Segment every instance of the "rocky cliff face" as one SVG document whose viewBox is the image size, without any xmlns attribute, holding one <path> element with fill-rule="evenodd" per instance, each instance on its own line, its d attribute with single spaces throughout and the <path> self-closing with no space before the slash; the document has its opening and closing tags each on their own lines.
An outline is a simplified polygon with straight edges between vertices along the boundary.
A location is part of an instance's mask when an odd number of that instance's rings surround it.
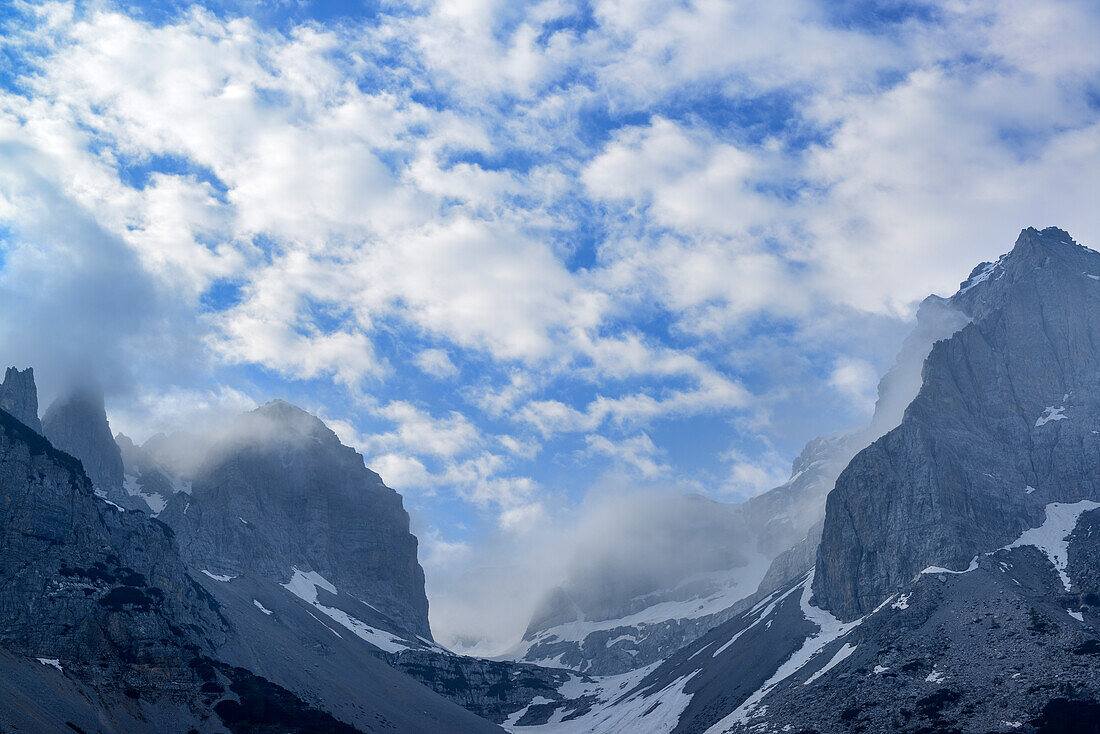
<svg viewBox="0 0 1100 734">
<path fill-rule="evenodd" d="M 36 432 L 41 433 L 42 427 L 38 414 L 38 405 L 37 392 L 32 367 L 21 371 L 14 367 L 9 367 L 6 372 L 4 380 L 0 387 L 0 408 L 14 417 Z"/>
<path fill-rule="evenodd" d="M 124 467 L 120 450 L 113 438 L 107 418 L 102 393 L 92 388 L 83 388 L 55 400 L 47 410 L 42 420 L 42 432 L 54 446 L 80 460 L 88 477 L 96 488 L 104 493 L 113 494 L 121 490 L 124 480 Z"/>
<path fill-rule="evenodd" d="M 207 570 L 217 575 L 253 574 L 280 583 L 288 583 L 296 570 L 316 573 L 343 592 L 363 600 L 409 632 L 430 640 L 423 572 L 417 560 L 417 540 L 409 531 L 409 519 L 400 496 L 365 466 L 361 455 L 343 444 L 319 419 L 285 402 L 275 401 L 241 417 L 228 434 L 218 441 L 191 480 L 190 493 L 174 493 L 160 517 L 176 530 L 182 555 L 192 568 Z"/>
<path fill-rule="evenodd" d="M 849 620 L 869 611 L 924 568 L 934 565 L 963 570 L 978 554 L 1000 546 L 1027 529 L 1041 524 L 1046 504 L 1100 498 L 1100 255 L 1074 243 L 1065 231 L 1025 229 L 1011 252 L 995 263 L 979 266 L 950 302 L 973 320 L 953 336 L 935 345 L 924 366 L 922 387 L 900 425 L 854 457 L 829 496 L 814 585 L 815 599 L 841 617 Z"/>
</svg>

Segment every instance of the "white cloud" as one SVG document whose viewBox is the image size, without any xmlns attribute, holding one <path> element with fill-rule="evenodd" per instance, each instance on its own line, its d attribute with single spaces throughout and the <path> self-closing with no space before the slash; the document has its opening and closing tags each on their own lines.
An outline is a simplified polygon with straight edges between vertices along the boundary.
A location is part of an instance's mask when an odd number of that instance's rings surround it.
<svg viewBox="0 0 1100 734">
<path fill-rule="evenodd" d="M 418 366 L 425 372 L 439 378 L 445 378 L 457 374 L 458 370 L 445 350 L 439 349 L 425 349 L 418 354 L 415 361 Z"/>
<path fill-rule="evenodd" d="M 501 528 L 511 532 L 521 532 L 530 528 L 541 520 L 545 513 L 542 503 L 535 502 L 506 509 L 500 515 L 499 521 Z"/>
<path fill-rule="evenodd" d="M 739 500 L 743 500 L 784 483 L 789 477 L 789 463 L 785 463 L 773 450 L 766 451 L 759 459 L 753 459 L 734 449 L 729 452 L 728 457 L 730 461 L 729 472 L 725 490 L 728 495 Z"/>
<path fill-rule="evenodd" d="M 657 457 L 662 453 L 646 433 L 641 433 L 636 436 L 616 441 L 601 435 L 587 435 L 585 439 L 589 454 L 605 456 L 616 462 L 621 468 L 636 472 L 644 478 L 651 479 L 668 472 L 671 466 L 658 462 Z"/>
<path fill-rule="evenodd" d="M 396 431 L 375 436 L 368 439 L 372 448 L 399 447 L 425 455 L 446 458 L 451 458 L 481 445 L 484 440 L 479 431 L 466 417 L 456 412 L 452 412 L 444 418 L 436 418 L 405 401 L 394 401 L 376 409 L 376 414 L 397 425 Z"/>
<path fill-rule="evenodd" d="M 38 19 L 2 39 L 31 71 L 0 96 L 0 216 L 4 229 L 4 311 L 24 318 L 1 325 L 5 346 L 54 376 L 85 354 L 111 385 L 142 383 L 111 401 L 120 421 L 146 431 L 145 412 L 187 421 L 186 402 L 234 405 L 248 398 L 222 389 L 224 374 L 256 366 L 287 381 L 333 379 L 351 396 L 377 395 L 359 408 L 392 426 L 367 436 L 353 421 L 339 426 L 396 488 L 454 493 L 505 526 L 526 527 L 552 513 L 551 490 L 535 481 L 559 434 L 585 436 L 587 450 L 650 474 L 694 471 L 650 439 L 652 423 L 714 416 L 751 426 L 750 441 L 778 429 L 769 419 L 807 394 L 836 392 L 866 408 L 873 350 L 852 323 L 909 317 L 915 301 L 931 291 L 948 292 L 977 263 L 1004 251 L 1022 226 L 1060 224 L 1086 243 L 1099 243 L 1100 120 L 1090 98 L 1100 64 L 1094 49 L 1100 18 L 1092 2 L 949 3 L 935 13 L 867 31 L 858 23 L 831 22 L 840 9 L 810 0 L 644 2 L 547 0 L 520 6 L 498 0 L 424 4 L 359 25 L 306 24 L 279 32 L 194 9 L 160 27 L 99 5 L 78 13 L 67 3 L 21 8 Z M 743 451 L 722 463 L 731 491 L 748 493 L 778 483 L 787 463 L 774 453 Z M 440 411 L 415 380 L 443 389 L 472 375 Z M 240 290 L 225 304 L 207 305 L 208 288 L 227 283 Z M 593 23 L 579 31 L 570 21 L 589 12 Z M 411 354 L 389 346 L 410 336 Z"/>
<path fill-rule="evenodd" d="M 852 402 L 854 413 L 870 415 L 874 407 L 878 377 L 878 371 L 868 361 L 848 356 L 841 356 L 836 360 L 828 383 L 845 398 Z"/>
</svg>

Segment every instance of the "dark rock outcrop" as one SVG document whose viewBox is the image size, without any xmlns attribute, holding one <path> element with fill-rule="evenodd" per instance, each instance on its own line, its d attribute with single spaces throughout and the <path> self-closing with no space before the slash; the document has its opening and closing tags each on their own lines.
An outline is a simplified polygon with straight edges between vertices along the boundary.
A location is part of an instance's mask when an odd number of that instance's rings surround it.
<svg viewBox="0 0 1100 734">
<path fill-rule="evenodd" d="M 902 424 L 859 453 L 842 473 L 829 497 L 815 580 L 815 599 L 847 620 L 867 612 L 930 564 L 962 569 L 978 554 L 996 548 L 1042 522 L 1045 504 L 1100 498 L 1100 254 L 1075 244 L 1064 231 L 1025 229 L 1011 252 L 996 263 L 979 266 L 950 301 L 973 320 L 949 339 L 936 344 L 924 365 L 922 390 L 906 411 Z"/>
<path fill-rule="evenodd" d="M 10 366 L 6 371 L 4 380 L 0 387 L 0 408 L 22 422 L 36 432 L 41 433 L 42 427 L 38 414 L 38 405 L 37 388 L 34 380 L 33 367 L 22 370 Z"/>
</svg>

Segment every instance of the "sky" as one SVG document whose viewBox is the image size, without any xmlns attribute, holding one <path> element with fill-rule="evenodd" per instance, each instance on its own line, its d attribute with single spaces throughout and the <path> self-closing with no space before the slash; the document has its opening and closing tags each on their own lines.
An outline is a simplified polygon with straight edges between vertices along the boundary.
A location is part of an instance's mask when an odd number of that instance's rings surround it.
<svg viewBox="0 0 1100 734">
<path fill-rule="evenodd" d="M 1100 6 L 1088 1 L 663 0 L 458 0 L 451 2 L 16 2 L 0 8 L 0 341 L 7 363 L 35 367 L 45 403 L 74 378 L 93 372 L 104 386 L 112 425 L 138 441 L 284 397 L 318 414 L 406 499 L 436 616 L 449 604 L 437 581 L 524 543 L 536 530 L 574 522 L 593 492 L 691 492 L 735 502 L 783 482 L 808 438 L 865 423 L 873 408 L 877 378 L 889 367 L 922 297 L 953 292 L 975 265 L 1008 250 L 1020 228 L 1059 225 L 1088 247 L 1100 243 Z"/>
</svg>

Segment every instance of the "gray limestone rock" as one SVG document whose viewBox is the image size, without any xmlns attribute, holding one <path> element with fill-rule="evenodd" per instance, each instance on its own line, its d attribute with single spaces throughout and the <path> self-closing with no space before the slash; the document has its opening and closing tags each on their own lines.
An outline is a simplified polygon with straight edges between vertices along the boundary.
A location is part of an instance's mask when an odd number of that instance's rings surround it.
<svg viewBox="0 0 1100 734">
<path fill-rule="evenodd" d="M 340 590 L 372 605 L 404 630 L 430 640 L 423 572 L 417 560 L 417 540 L 409 531 L 409 520 L 400 496 L 365 466 L 362 456 L 345 445 L 319 419 L 287 403 L 277 400 L 245 415 L 209 449 L 208 455 L 191 479 L 190 494 L 179 492 L 171 497 L 160 518 L 176 529 L 181 553 L 190 567 L 222 575 L 252 574 L 281 584 L 290 580 L 295 569 L 316 572 Z"/>
<path fill-rule="evenodd" d="M 107 418 L 102 393 L 95 388 L 83 388 L 54 400 L 42 418 L 42 432 L 54 446 L 80 460 L 87 475 L 97 489 L 104 493 L 111 495 L 121 490 L 124 480 L 124 467 L 120 450 L 113 438 Z"/>
<path fill-rule="evenodd" d="M 4 380 L 0 387 L 0 408 L 22 422 L 36 432 L 41 433 L 42 427 L 38 414 L 38 407 L 37 388 L 34 380 L 33 367 L 22 370 L 10 366 L 6 371 Z"/>
<path fill-rule="evenodd" d="M 935 345 L 924 366 L 922 387 L 900 425 L 857 455 L 842 474 L 828 500 L 814 589 L 818 601 L 846 620 L 867 612 L 931 564 L 962 569 L 978 554 L 1001 545 L 1041 522 L 1046 503 L 1100 498 L 1100 282 L 1100 253 L 1080 247 L 1059 229 L 1024 230 L 1011 253 L 977 269 L 950 301 L 973 320 L 950 338 Z"/>
<path fill-rule="evenodd" d="M 425 734 L 441 731 L 490 732 L 497 728 L 450 703 L 373 657 L 377 651 L 351 634 L 335 635 L 302 600 L 273 583 L 225 582 L 189 573 L 179 555 L 174 534 L 166 524 L 136 512 L 127 512 L 95 494 L 80 462 L 0 410 L 0 726 L 29 731 L 184 732 L 318 732 L 395 731 Z M 271 606 L 262 612 L 258 597 Z"/>
</svg>

